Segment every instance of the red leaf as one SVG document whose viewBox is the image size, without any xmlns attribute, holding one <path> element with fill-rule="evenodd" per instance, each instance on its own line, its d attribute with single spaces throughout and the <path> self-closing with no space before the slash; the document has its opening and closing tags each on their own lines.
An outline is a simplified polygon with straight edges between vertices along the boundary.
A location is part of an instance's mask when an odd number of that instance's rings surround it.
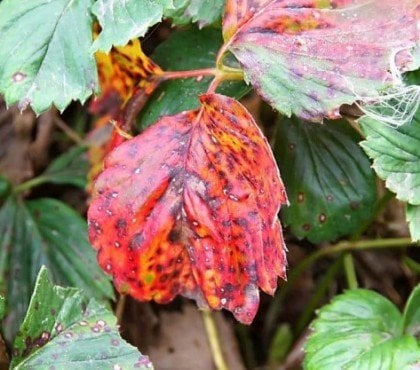
<svg viewBox="0 0 420 370">
<path fill-rule="evenodd" d="M 115 285 L 119 291 L 128 293 L 140 300 L 154 300 L 161 303 L 169 302 L 178 294 L 196 299 L 199 305 L 218 309 L 225 308 L 233 312 L 236 318 L 243 323 L 250 323 L 257 312 L 259 300 L 258 286 L 269 294 L 274 294 L 278 276 L 285 277 L 285 259 L 284 244 L 277 215 L 281 204 L 288 201 L 270 148 L 251 116 L 241 104 L 233 99 L 217 94 L 201 95 L 201 109 L 163 118 L 139 136 L 120 145 L 105 159 L 105 169 L 96 182 L 94 198 L 88 211 L 90 240 L 98 252 L 99 264 L 114 277 Z"/>
<path fill-rule="evenodd" d="M 417 0 L 271 0 L 247 0 L 240 1 L 228 0 L 224 20 L 224 36 L 228 47 L 235 55 L 242 65 L 249 80 L 261 95 L 278 110 L 289 116 L 293 113 L 305 119 L 319 120 L 325 116 L 336 119 L 339 115 L 338 107 L 345 103 L 351 104 L 361 96 L 368 97 L 376 96 L 392 82 L 391 66 L 401 70 L 408 68 L 412 60 L 409 51 L 420 38 L 416 26 L 420 9 Z"/>
<path fill-rule="evenodd" d="M 131 130 L 130 126 L 136 115 L 159 84 L 159 78 L 162 73 L 161 68 L 144 54 L 138 39 L 133 39 L 126 45 L 122 47 L 113 47 L 109 53 L 96 52 L 95 55 L 98 67 L 101 94 L 90 102 L 90 112 L 101 116 L 94 122 L 94 128 L 89 135 L 90 144 L 88 155 L 91 166 L 88 176 L 87 190 L 90 194 L 92 187 L 92 182 L 102 170 L 102 163 L 105 155 L 125 140 L 116 129 L 112 129 L 110 121 L 114 121 L 115 125 L 123 130 Z"/>
</svg>

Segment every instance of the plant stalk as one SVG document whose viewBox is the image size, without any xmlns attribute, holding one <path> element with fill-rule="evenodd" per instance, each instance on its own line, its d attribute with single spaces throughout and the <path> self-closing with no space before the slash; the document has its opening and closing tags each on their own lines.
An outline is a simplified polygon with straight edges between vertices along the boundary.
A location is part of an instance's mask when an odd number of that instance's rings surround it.
<svg viewBox="0 0 420 370">
<path fill-rule="evenodd" d="M 208 338 L 212 353 L 214 363 L 217 370 L 229 370 L 224 357 L 216 323 L 214 317 L 212 313 L 209 309 L 205 309 L 201 311 Z"/>
<path fill-rule="evenodd" d="M 47 182 L 47 178 L 43 176 L 38 176 L 20 184 L 15 187 L 14 186 L 13 193 L 16 194 L 23 192 L 32 188 L 36 186 L 38 186 L 46 182 Z"/>
<path fill-rule="evenodd" d="M 343 260 L 344 265 L 344 269 L 346 277 L 347 282 L 349 289 L 356 289 L 358 286 L 357 278 L 353 259 L 351 253 L 346 253 L 344 256 L 344 262 Z"/>
<path fill-rule="evenodd" d="M 343 241 L 331 246 L 320 249 L 311 254 L 299 263 L 291 272 L 288 277 L 287 283 L 284 284 L 274 298 L 268 310 L 264 327 L 264 336 L 268 338 L 268 334 L 272 329 L 280 313 L 282 304 L 288 293 L 303 272 L 306 270 L 315 262 L 320 258 L 344 252 L 365 250 L 372 249 L 397 248 L 412 246 L 420 246 L 420 242 L 412 242 L 410 238 L 391 238 L 389 239 L 361 240 L 357 241 Z"/>
</svg>

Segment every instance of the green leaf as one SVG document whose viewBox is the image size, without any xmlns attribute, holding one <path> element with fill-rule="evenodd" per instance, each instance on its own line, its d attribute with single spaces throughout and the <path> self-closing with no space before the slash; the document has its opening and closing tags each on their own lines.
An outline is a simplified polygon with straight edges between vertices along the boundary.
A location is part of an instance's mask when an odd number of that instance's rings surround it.
<svg viewBox="0 0 420 370">
<path fill-rule="evenodd" d="M 10 197 L 0 210 L 0 233 L 2 237 L 0 241 L 0 294 L 6 295 L 8 304 L 8 314 L 5 320 L 4 332 L 7 339 L 11 340 L 19 325 L 25 313 L 38 272 L 42 265 L 46 265 L 50 270 L 55 282 L 65 285 L 76 286 L 85 290 L 90 296 L 100 298 L 113 298 L 113 289 L 108 278 L 98 266 L 94 250 L 87 241 L 87 226 L 85 221 L 72 209 L 63 203 L 53 199 L 39 199 L 25 202 Z"/>
<path fill-rule="evenodd" d="M 304 368 L 310 370 L 328 370 L 345 369 L 359 370 L 386 369 L 393 370 L 414 369 L 420 360 L 420 347 L 414 337 L 402 334 L 402 316 L 394 305 L 385 298 L 375 292 L 363 289 L 354 289 L 334 298 L 332 302 L 321 309 L 316 320 L 312 324 L 313 332 L 305 345 L 306 356 L 304 362 Z"/>
<path fill-rule="evenodd" d="M 376 187 L 374 174 L 370 167 L 370 162 L 358 145 L 360 137 L 352 127 L 344 121 L 328 121 L 323 124 L 310 123 L 294 119 L 285 119 L 279 123 L 274 150 L 291 206 L 282 208 L 281 213 L 284 224 L 289 225 L 293 234 L 300 238 L 305 237 L 314 242 L 337 239 L 339 237 L 357 232 L 362 224 L 371 218 L 376 198 Z"/>
<path fill-rule="evenodd" d="M 182 70 L 190 70 L 214 67 L 217 52 L 223 43 L 220 31 L 216 29 L 206 28 L 199 31 L 195 26 L 186 30 L 175 32 L 165 41 L 158 46 L 151 58 L 164 69 L 173 71 Z M 162 116 L 175 114 L 185 110 L 197 109 L 200 105 L 198 98 L 199 95 L 206 92 L 212 79 L 207 77 L 202 79 L 191 78 L 171 80 L 164 83 L 158 88 L 142 110 L 138 121 L 139 127 L 144 128 L 154 123 Z M 217 92 L 238 99 L 245 95 L 251 89 L 243 82 L 230 82 L 223 82 Z"/>
<path fill-rule="evenodd" d="M 93 56 L 89 51 L 92 41 L 92 20 L 88 10 L 94 0 L 21 0 L 17 2 L 13 0 L 5 0 L 0 3 L 0 92 L 5 95 L 6 101 L 9 105 L 18 103 L 20 109 L 24 109 L 27 105 L 31 105 L 36 114 L 46 110 L 53 104 L 61 111 L 73 100 L 79 100 L 83 103 L 98 87 L 96 64 Z"/>
<path fill-rule="evenodd" d="M 45 182 L 49 182 L 57 184 L 70 184 L 85 189 L 87 182 L 87 174 L 89 166 L 86 156 L 82 155 L 86 152 L 86 147 L 80 146 L 76 146 L 71 149 L 54 160 L 41 175 Z"/>
<path fill-rule="evenodd" d="M 290 348 L 293 343 L 293 334 L 289 324 L 282 324 L 277 328 L 271 343 L 268 356 L 268 360 L 270 364 L 274 366 L 274 365 L 279 364 L 283 361 L 289 351 Z"/>
<path fill-rule="evenodd" d="M 414 205 L 420 205 L 420 108 L 416 114 L 412 122 L 396 128 L 390 127 L 383 123 L 369 117 L 364 117 L 359 120 L 362 129 L 366 136 L 366 140 L 360 143 L 365 151 L 373 160 L 373 167 L 380 178 L 384 179 L 387 187 L 396 194 L 398 199 L 408 202 Z"/>
<path fill-rule="evenodd" d="M 409 227 L 411 238 L 414 241 L 420 241 L 420 205 L 416 205 L 416 206 L 408 204 L 406 204 L 406 216 Z"/>
<path fill-rule="evenodd" d="M 168 9 L 165 13 L 165 17 L 171 18 L 174 25 L 183 26 L 193 23 L 197 23 L 200 29 L 208 25 L 220 22 L 222 14 L 224 10 L 225 0 L 174 0 L 175 9 Z"/>
<path fill-rule="evenodd" d="M 14 355 L 11 365 L 12 369 L 35 369 L 39 370 L 48 369 L 119 369 L 128 368 L 151 369 L 152 365 L 147 357 L 140 354 L 136 348 L 128 344 L 120 337 L 116 323 L 116 319 L 110 311 L 93 299 L 89 299 L 79 290 L 72 288 L 63 288 L 59 286 L 53 286 L 49 280 L 47 270 L 43 267 L 38 276 L 27 314 L 14 343 Z"/>
<path fill-rule="evenodd" d="M 1 174 L 0 175 L 0 200 L 6 198 L 10 193 L 12 187 L 10 182 L 6 177 Z"/>
<path fill-rule="evenodd" d="M 100 50 L 108 52 L 113 45 L 118 46 L 123 46 L 127 44 L 129 40 L 143 36 L 151 26 L 161 21 L 164 10 L 173 8 L 173 0 L 119 0 L 113 1 L 103 0 L 99 0 L 92 6 L 92 11 L 96 16 L 101 26 L 102 30 L 92 46 L 95 51 Z"/>
<path fill-rule="evenodd" d="M 410 296 L 407 301 L 403 316 L 404 318 L 404 323 L 403 325 L 405 333 L 412 335 L 416 337 L 420 340 L 420 285 L 417 285 L 412 292 Z"/>
</svg>

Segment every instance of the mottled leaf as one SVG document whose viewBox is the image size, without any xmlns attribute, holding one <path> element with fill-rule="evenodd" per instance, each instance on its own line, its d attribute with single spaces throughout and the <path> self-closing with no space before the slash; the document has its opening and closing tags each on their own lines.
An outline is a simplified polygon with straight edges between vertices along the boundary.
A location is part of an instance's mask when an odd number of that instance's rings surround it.
<svg viewBox="0 0 420 370">
<path fill-rule="evenodd" d="M 37 179 L 43 182 L 48 182 L 58 184 L 70 184 L 81 188 L 85 188 L 88 165 L 87 159 L 84 155 L 86 151 L 86 147 L 81 146 L 77 146 L 72 148 L 68 151 L 55 159 Z"/>
<path fill-rule="evenodd" d="M 404 0 L 396 2 L 392 0 L 373 1 L 365 0 L 338 0 L 334 1 L 306 0 L 227 0 L 223 29 L 227 48 L 238 58 L 244 69 L 247 78 L 266 101 L 282 113 L 289 116 L 293 113 L 302 118 L 312 120 L 319 120 L 326 116 L 332 118 L 340 117 L 338 109 L 344 103 L 352 104 L 360 96 L 378 96 L 378 91 L 388 86 L 392 80 L 390 72 L 391 66 L 401 69 L 408 69 L 412 60 L 408 49 L 413 48 L 418 39 L 416 24 L 419 8 L 416 0 Z"/>
<path fill-rule="evenodd" d="M 225 1 L 223 0 L 174 0 L 175 7 L 172 9 L 168 9 L 165 13 L 165 17 L 169 17 L 174 25 L 183 26 L 193 23 L 197 23 L 200 29 L 201 28 L 220 21 L 222 13 L 224 9 Z"/>
<path fill-rule="evenodd" d="M 140 300 L 154 300 L 160 303 L 169 302 L 178 294 L 196 299 L 199 305 L 218 309 L 225 308 L 233 312 L 237 319 L 245 323 L 251 322 L 258 308 L 259 297 L 258 286 L 268 293 L 273 294 L 278 276 L 285 277 L 285 258 L 283 241 L 277 215 L 281 203 L 286 203 L 286 196 L 270 148 L 251 116 L 239 102 L 221 95 L 208 94 L 200 96 L 201 108 L 161 119 L 139 136 L 120 145 L 105 159 L 105 169 L 96 182 L 95 193 L 88 212 L 90 241 L 98 251 L 99 262 L 103 269 L 114 276 L 114 283 L 119 291 L 128 293 Z"/>
<path fill-rule="evenodd" d="M 404 318 L 403 316 L 404 324 L 404 331 L 406 334 L 410 334 L 420 339 L 420 285 L 417 285 L 413 290 L 407 302 L 404 312 Z"/>
<path fill-rule="evenodd" d="M 288 192 L 290 207 L 282 209 L 282 218 L 285 224 L 290 226 L 293 234 L 300 238 L 305 237 L 314 242 L 333 240 L 345 235 L 350 235 L 358 230 L 363 222 L 369 220 L 374 211 L 373 206 L 376 199 L 376 185 L 374 172 L 370 169 L 370 162 L 358 145 L 360 137 L 354 129 L 345 121 L 328 121 L 323 124 L 305 122 L 295 118 L 282 120 L 278 123 L 275 150 L 276 157 Z"/>
<path fill-rule="evenodd" d="M 121 115 L 124 107 L 129 100 L 139 90 L 143 89 L 150 93 L 154 88 L 150 85 L 154 85 L 153 81 L 163 72 L 158 65 L 157 65 L 143 53 L 140 43 L 138 39 L 133 39 L 122 47 L 114 47 L 109 53 L 97 52 L 95 54 L 96 60 L 98 65 L 101 94 L 92 101 L 90 107 L 90 112 L 103 116 L 109 114 L 113 120 L 122 119 Z"/>
<path fill-rule="evenodd" d="M 409 225 L 410 234 L 413 241 L 420 241 L 420 205 L 416 205 L 406 204 L 406 215 L 407 221 Z"/>
<path fill-rule="evenodd" d="M 356 288 L 334 298 L 330 304 L 323 307 L 319 312 L 318 317 L 312 324 L 313 332 L 308 339 L 305 345 L 306 355 L 303 368 L 310 370 L 348 369 L 353 370 L 388 369 L 400 369 L 404 370 L 415 369 L 420 362 L 420 345 L 413 336 L 402 333 L 403 323 L 402 316 L 391 302 L 375 292 Z"/>
<path fill-rule="evenodd" d="M 73 100 L 79 100 L 83 103 L 97 88 L 97 76 L 95 60 L 89 50 L 92 42 L 92 20 L 88 10 L 93 0 L 22 0 L 18 3 L 14 0 L 5 0 L 0 3 L 0 93 L 5 94 L 6 102 L 10 105 L 17 103 L 22 110 L 30 104 L 36 113 L 40 113 L 46 110 L 53 104 L 61 111 Z"/>
<path fill-rule="evenodd" d="M 133 39 L 123 47 L 115 47 L 108 53 L 96 52 L 95 56 L 98 64 L 101 94 L 92 100 L 89 108 L 90 112 L 100 117 L 94 122 L 94 128 L 88 136 L 90 144 L 88 156 L 91 167 L 88 176 L 89 181 L 87 189 L 90 193 L 92 186 L 92 182 L 102 170 L 103 159 L 106 154 L 124 140 L 116 129 L 112 129 L 111 121 L 122 130 L 131 130 L 131 121 L 134 121 L 137 111 L 130 108 L 130 101 L 135 100 L 136 108 L 140 110 L 159 83 L 159 77 L 163 70 L 143 53 L 138 39 Z"/>
<path fill-rule="evenodd" d="M 4 332 L 7 339 L 11 340 L 25 314 L 38 271 L 42 265 L 46 265 L 50 270 L 55 282 L 82 288 L 91 296 L 100 298 L 104 297 L 113 298 L 113 292 L 111 284 L 97 265 L 94 254 L 87 240 L 86 233 L 86 223 L 74 210 L 57 200 L 45 198 L 24 202 L 10 197 L 0 210 L 0 233 L 2 237 L 0 241 L 0 280 L 1 294 L 7 296 L 8 308 L 8 314 L 5 321 Z"/>
<path fill-rule="evenodd" d="M 373 160 L 373 167 L 379 177 L 385 180 L 386 185 L 389 189 L 397 194 L 397 198 L 415 205 L 420 205 L 420 108 L 416 114 L 413 121 L 398 128 L 394 128 L 369 117 L 364 117 L 359 120 L 362 129 L 366 136 L 366 140 L 360 144 L 366 152 Z"/>
<path fill-rule="evenodd" d="M 164 10 L 173 8 L 173 0 L 121 0 L 112 1 L 102 0 L 97 0 L 92 9 L 98 20 L 101 26 L 102 30 L 98 37 L 95 41 L 93 46 L 94 50 L 101 50 L 108 52 L 112 46 L 123 46 L 127 44 L 129 40 L 144 36 L 149 27 L 161 21 Z"/>
<path fill-rule="evenodd" d="M 11 366 L 14 369 L 35 369 L 40 370 L 49 369 L 114 369 L 137 368 L 145 370 L 153 367 L 147 356 L 141 355 L 136 348 L 128 344 L 120 337 L 116 323 L 116 319 L 111 312 L 98 302 L 83 295 L 81 291 L 73 288 L 63 288 L 59 286 L 53 286 L 49 280 L 47 270 L 43 267 L 38 276 L 27 314 L 15 340 L 13 351 L 14 355 Z"/>
<path fill-rule="evenodd" d="M 220 30 L 209 28 L 200 30 L 195 27 L 188 28 L 190 29 L 173 32 L 169 38 L 158 46 L 152 55 L 152 59 L 164 69 L 170 71 L 203 69 L 214 67 L 217 53 L 222 44 Z M 175 114 L 184 111 L 198 108 L 200 104 L 197 96 L 206 92 L 211 81 L 210 77 L 169 80 L 163 83 L 152 96 L 141 112 L 139 119 L 139 128 L 145 128 L 155 122 L 162 116 Z M 251 90 L 244 82 L 232 81 L 224 81 L 218 90 L 221 94 L 233 97 L 238 99 Z"/>
</svg>

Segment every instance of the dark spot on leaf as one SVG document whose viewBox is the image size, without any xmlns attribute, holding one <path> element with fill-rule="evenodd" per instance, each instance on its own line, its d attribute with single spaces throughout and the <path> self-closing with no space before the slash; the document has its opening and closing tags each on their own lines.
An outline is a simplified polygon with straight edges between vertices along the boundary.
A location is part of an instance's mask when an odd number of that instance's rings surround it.
<svg viewBox="0 0 420 370">
<path fill-rule="evenodd" d="M 129 247 L 130 250 L 136 250 L 140 249 L 144 241 L 144 238 L 143 233 L 138 233 L 134 235 L 130 242 Z"/>
<path fill-rule="evenodd" d="M 360 202 L 353 201 L 350 203 L 350 207 L 352 210 L 356 210 L 358 209 L 360 204 L 358 203 Z"/>
<path fill-rule="evenodd" d="M 303 192 L 299 192 L 297 195 L 297 199 L 298 203 L 300 203 L 304 202 L 304 194 Z"/>
<path fill-rule="evenodd" d="M 181 233 L 179 229 L 172 229 L 168 236 L 168 238 L 169 242 L 174 243 L 178 242 L 179 241 L 181 237 Z"/>
<path fill-rule="evenodd" d="M 303 230 L 308 231 L 311 229 L 311 225 L 307 223 L 303 224 L 305 225 L 302 225 Z"/>
</svg>

